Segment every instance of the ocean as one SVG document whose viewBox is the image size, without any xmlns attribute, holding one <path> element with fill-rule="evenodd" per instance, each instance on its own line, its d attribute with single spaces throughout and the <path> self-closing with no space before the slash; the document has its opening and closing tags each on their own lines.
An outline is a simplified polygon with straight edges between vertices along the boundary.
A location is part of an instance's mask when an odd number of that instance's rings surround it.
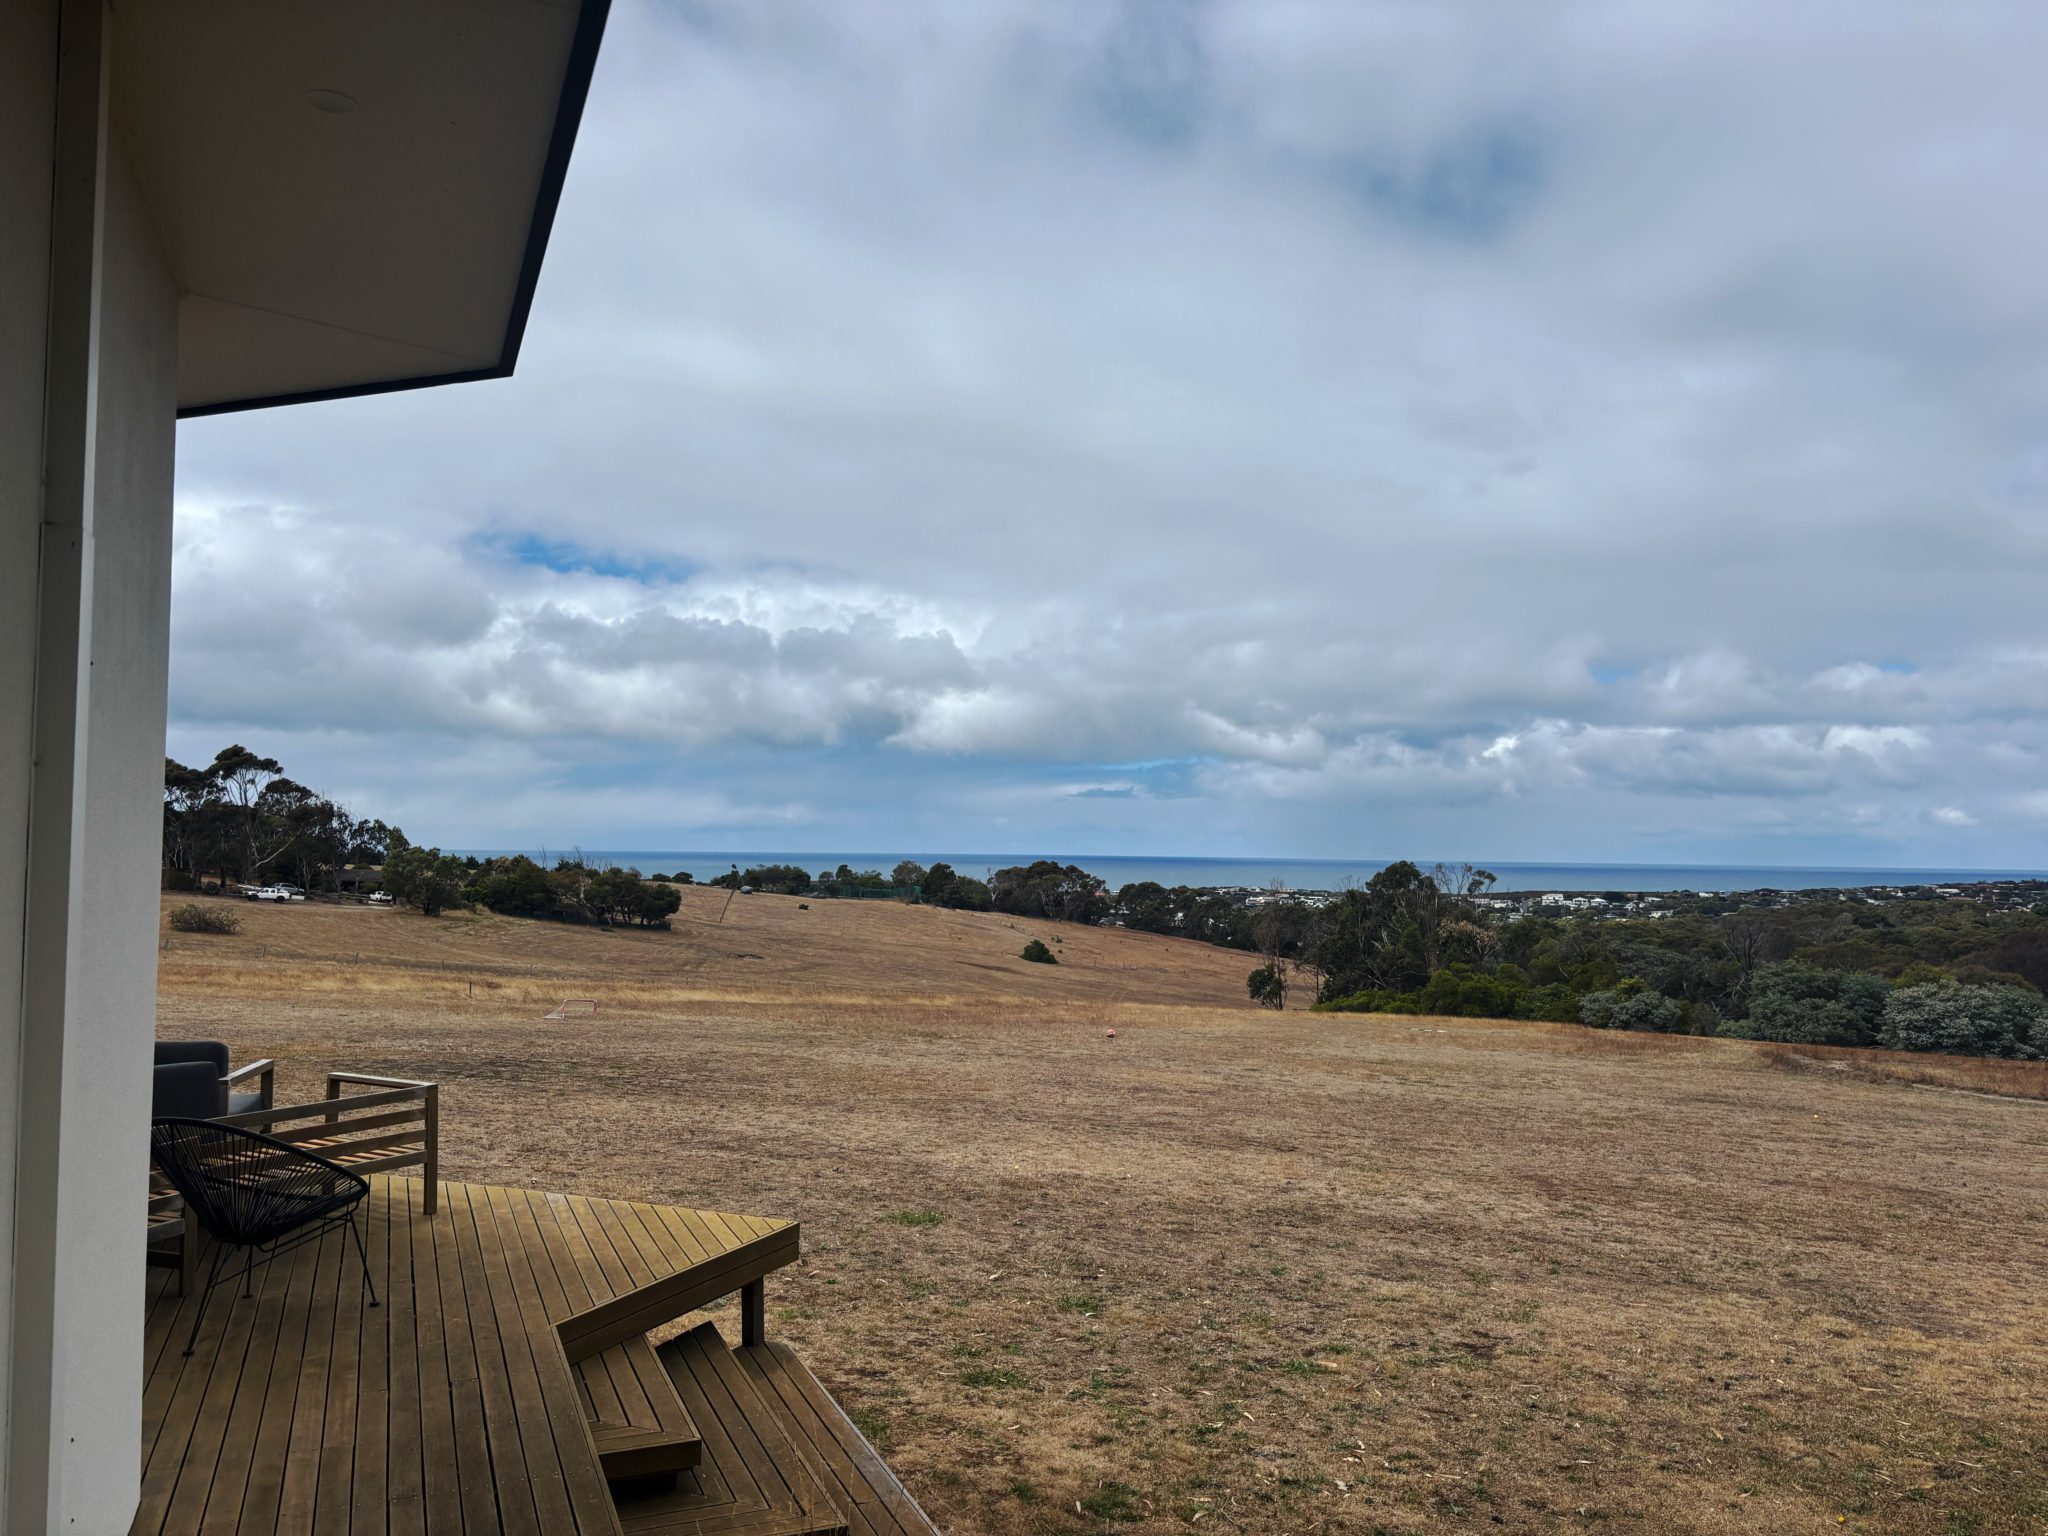
<svg viewBox="0 0 2048 1536">
<path fill-rule="evenodd" d="M 731 852 L 608 850 L 578 849 L 589 862 L 633 868 L 645 873 L 687 871 L 700 882 L 738 867 L 773 863 L 796 864 L 818 874 L 845 863 L 856 870 L 878 869 L 886 873 L 904 857 L 928 865 L 943 861 L 961 873 L 984 879 L 990 871 L 1047 857 L 1074 864 L 1104 879 L 1112 889 L 1147 880 L 1166 886 L 1266 888 L 1277 880 L 1290 890 L 1329 890 L 1364 884 L 1389 861 L 964 853 L 896 852 Z M 1884 885 L 1960 884 L 1988 880 L 2044 878 L 2042 870 L 2003 870 L 1538 863 L 1477 861 L 1499 876 L 1498 891 L 1703 891 L 1824 889 Z M 452 849 L 482 857 L 521 853 L 551 861 L 566 849 Z"/>
</svg>

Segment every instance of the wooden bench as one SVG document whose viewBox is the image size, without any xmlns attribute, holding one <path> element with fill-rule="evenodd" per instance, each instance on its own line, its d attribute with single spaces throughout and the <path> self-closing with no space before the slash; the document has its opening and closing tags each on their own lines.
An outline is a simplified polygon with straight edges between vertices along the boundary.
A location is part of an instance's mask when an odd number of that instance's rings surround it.
<svg viewBox="0 0 2048 1536">
<path fill-rule="evenodd" d="M 271 1102 L 274 1062 L 267 1060 L 249 1064 L 228 1076 L 228 1083 L 259 1077 L 265 1107 L 219 1118 L 221 1124 L 249 1127 L 307 1150 L 361 1175 L 419 1166 L 423 1175 L 423 1211 L 430 1215 L 436 1210 L 438 1193 L 438 1083 L 347 1072 L 328 1073 L 325 1098 L 305 1104 L 278 1106 Z M 182 1295 L 189 1288 L 196 1270 L 196 1236 L 182 1200 L 159 1171 L 152 1166 L 148 1210 L 148 1262 L 177 1267 Z M 345 1093 L 344 1088 L 369 1091 Z"/>
</svg>

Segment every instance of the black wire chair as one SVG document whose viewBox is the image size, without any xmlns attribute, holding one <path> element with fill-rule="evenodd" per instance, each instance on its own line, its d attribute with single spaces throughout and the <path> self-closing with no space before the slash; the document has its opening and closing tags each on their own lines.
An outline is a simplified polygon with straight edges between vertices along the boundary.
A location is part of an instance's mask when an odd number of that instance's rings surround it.
<svg viewBox="0 0 2048 1536">
<path fill-rule="evenodd" d="M 243 1296 L 252 1295 L 250 1276 L 259 1253 L 265 1262 L 345 1225 L 353 1238 L 372 1308 L 379 1305 L 355 1214 L 370 1189 L 363 1177 L 291 1144 L 253 1130 L 202 1119 L 160 1118 L 151 1121 L 151 1149 L 157 1165 L 185 1201 L 189 1214 L 216 1242 L 216 1251 L 184 1353 L 191 1356 L 210 1295 L 233 1248 L 244 1248 Z"/>
</svg>

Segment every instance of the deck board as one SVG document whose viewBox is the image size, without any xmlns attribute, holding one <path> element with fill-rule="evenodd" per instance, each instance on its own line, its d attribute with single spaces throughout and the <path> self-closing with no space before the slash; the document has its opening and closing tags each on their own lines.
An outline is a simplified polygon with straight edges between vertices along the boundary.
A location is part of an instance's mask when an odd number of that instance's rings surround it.
<svg viewBox="0 0 2048 1536">
<path fill-rule="evenodd" d="M 788 1432 L 837 1507 L 847 1515 L 850 1536 L 938 1536 L 934 1526 L 840 1406 L 787 1346 L 770 1342 L 734 1350 L 734 1356 L 765 1403 L 777 1412 Z"/>
<path fill-rule="evenodd" d="M 133 1533 L 304 1532 L 338 1536 L 461 1536 L 508 1531 L 544 1536 L 617 1536 L 619 1528 L 557 1327 L 565 1318 L 674 1279 L 695 1264 L 728 1260 L 736 1248 L 795 1229 L 763 1218 L 721 1217 L 648 1204 L 444 1182 L 436 1213 L 427 1216 L 418 1179 L 373 1174 L 363 1214 L 365 1244 L 381 1305 L 369 1308 L 353 1243 L 339 1230 L 256 1270 L 254 1299 L 241 1298 L 239 1275 L 214 1289 L 193 1357 L 181 1353 L 199 1298 L 177 1295 L 175 1269 L 146 1271 L 141 1499 Z M 646 1396 L 628 1361 L 603 1362 L 612 1393 Z M 202 1278 L 213 1256 L 210 1242 L 199 1236 Z"/>
</svg>

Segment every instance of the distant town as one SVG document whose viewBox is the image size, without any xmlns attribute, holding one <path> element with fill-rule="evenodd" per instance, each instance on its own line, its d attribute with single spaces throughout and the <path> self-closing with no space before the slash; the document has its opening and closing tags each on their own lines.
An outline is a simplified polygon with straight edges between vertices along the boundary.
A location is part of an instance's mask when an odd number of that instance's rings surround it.
<svg viewBox="0 0 2048 1536">
<path fill-rule="evenodd" d="M 1610 891 L 1599 893 L 1555 890 L 1495 891 L 1467 898 L 1473 906 L 1505 915 L 1581 916 L 1598 919 L 1667 919 L 1679 915 L 1718 916 L 1746 909 L 1781 909 L 1813 905 L 1860 904 L 1882 906 L 1898 903 L 1938 901 L 1971 902 L 1989 910 L 2012 911 L 2036 910 L 2048 902 L 2048 879 L 2011 879 L 1952 884 L 1887 884 L 1848 888 L 1825 887 L 1801 889 L 1760 888 L 1740 891 Z M 1337 900 L 1340 891 L 1224 886 L 1204 889 L 1201 894 L 1224 900 L 1234 907 L 1256 910 L 1281 905 L 1317 910 Z M 1124 915 L 1118 907 L 1105 920 L 1120 925 Z"/>
</svg>

